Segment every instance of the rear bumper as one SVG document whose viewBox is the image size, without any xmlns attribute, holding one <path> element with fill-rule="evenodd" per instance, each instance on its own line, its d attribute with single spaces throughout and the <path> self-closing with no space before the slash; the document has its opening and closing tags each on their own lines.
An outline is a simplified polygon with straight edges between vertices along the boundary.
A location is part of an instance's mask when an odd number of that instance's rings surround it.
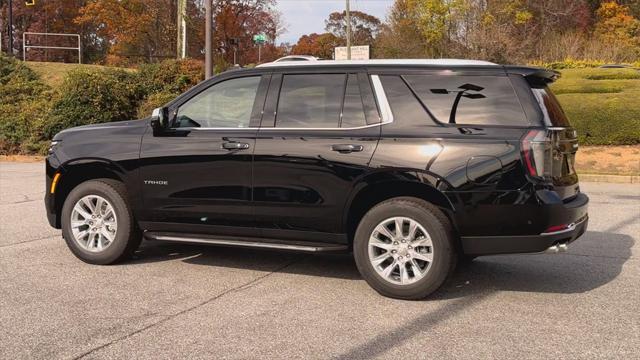
<svg viewBox="0 0 640 360">
<path fill-rule="evenodd" d="M 461 238 L 463 253 L 470 255 L 485 255 L 519 253 L 531 253 L 542 252 L 554 245 L 561 244 L 567 244 L 574 241 L 587 231 L 588 219 L 587 209 L 589 200 L 585 194 L 580 193 L 575 199 L 568 203 L 564 204 L 558 204 L 551 206 L 541 206 L 541 211 L 548 212 L 548 216 L 554 220 L 556 224 L 564 223 L 570 224 L 568 228 L 559 231 L 549 232 L 532 235 L 506 236 L 466 236 Z"/>
</svg>

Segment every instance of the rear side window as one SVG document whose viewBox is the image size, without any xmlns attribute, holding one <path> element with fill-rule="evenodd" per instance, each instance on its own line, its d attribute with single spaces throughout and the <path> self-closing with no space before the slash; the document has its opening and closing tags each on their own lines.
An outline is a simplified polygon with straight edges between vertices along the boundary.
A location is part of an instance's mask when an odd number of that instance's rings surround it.
<svg viewBox="0 0 640 360">
<path fill-rule="evenodd" d="M 559 102 L 551 90 L 546 86 L 542 87 L 536 87 L 532 88 L 533 93 L 539 105 L 544 117 L 545 123 L 549 126 L 566 127 L 570 126 L 569 120 L 562 109 Z"/>
<path fill-rule="evenodd" d="M 386 96 L 392 111 L 394 118 L 402 119 L 405 124 L 434 124 L 428 114 L 407 86 L 400 76 L 394 76 L 384 75 L 386 76 L 379 76 Z"/>
<path fill-rule="evenodd" d="M 403 77 L 437 120 L 444 123 L 468 125 L 489 125 L 528 126 L 529 123 L 508 77 L 486 76 L 462 76 L 452 75 L 448 76 L 428 75 L 407 75 Z"/>
<path fill-rule="evenodd" d="M 291 74 L 283 77 L 276 115 L 276 127 L 291 128 L 334 128 L 339 127 L 342 102 L 346 78 L 346 74 Z"/>
</svg>

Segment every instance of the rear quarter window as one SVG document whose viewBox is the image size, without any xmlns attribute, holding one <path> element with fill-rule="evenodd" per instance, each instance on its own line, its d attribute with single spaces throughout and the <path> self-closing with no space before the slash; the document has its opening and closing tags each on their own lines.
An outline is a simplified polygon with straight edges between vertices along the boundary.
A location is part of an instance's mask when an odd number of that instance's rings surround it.
<svg viewBox="0 0 640 360">
<path fill-rule="evenodd" d="M 530 125 L 508 77 L 495 76 L 421 75 L 405 75 L 404 78 L 420 99 L 438 121 L 445 123 L 465 125 L 492 125 L 515 126 L 526 126 Z"/>
<path fill-rule="evenodd" d="M 533 87 L 532 90 L 534 95 L 543 114 L 543 117 L 546 125 L 557 127 L 571 127 L 569 120 L 561 107 L 559 102 L 551 90 L 546 86 L 541 87 Z"/>
</svg>

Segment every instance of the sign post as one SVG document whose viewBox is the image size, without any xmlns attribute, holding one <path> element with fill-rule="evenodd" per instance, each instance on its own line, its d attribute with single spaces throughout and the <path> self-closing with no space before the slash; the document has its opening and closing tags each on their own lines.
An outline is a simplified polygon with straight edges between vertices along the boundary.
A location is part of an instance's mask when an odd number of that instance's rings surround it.
<svg viewBox="0 0 640 360">
<path fill-rule="evenodd" d="M 257 45 L 258 43 L 258 63 L 262 62 L 261 61 L 261 47 L 267 40 L 267 38 L 265 34 L 257 34 L 253 36 L 253 40 Z"/>
</svg>

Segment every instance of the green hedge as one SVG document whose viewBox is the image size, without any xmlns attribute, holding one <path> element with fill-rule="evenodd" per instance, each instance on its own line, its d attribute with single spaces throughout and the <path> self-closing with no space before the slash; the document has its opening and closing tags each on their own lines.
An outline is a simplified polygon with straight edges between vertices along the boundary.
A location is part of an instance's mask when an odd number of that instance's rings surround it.
<svg viewBox="0 0 640 360">
<path fill-rule="evenodd" d="M 82 125 L 127 120 L 135 118 L 138 104 L 145 94 L 143 88 L 139 85 L 137 75 L 123 70 L 110 70 L 97 71 L 93 70 L 74 70 L 68 73 L 61 86 L 58 90 L 59 95 L 53 102 L 50 121 L 46 125 L 44 134 L 47 138 L 51 138 L 58 132 L 67 128 Z"/>
<path fill-rule="evenodd" d="M 553 69 L 557 70 L 570 69 L 599 68 L 597 67 L 607 64 L 611 64 L 611 62 L 602 60 L 597 60 L 573 59 L 569 58 L 562 61 L 549 62 L 537 61 L 530 62 L 529 65 L 534 66 Z M 625 64 L 635 68 L 640 68 L 640 61 L 637 61 L 630 63 Z"/>
<path fill-rule="evenodd" d="M 4 56 L 0 56 L 0 153 L 4 154 L 17 153 L 40 153 L 42 149 L 42 126 L 46 123 L 50 109 L 50 100 L 54 95 L 51 89 L 39 79 L 38 75 L 21 62 Z"/>
<path fill-rule="evenodd" d="M 640 144 L 640 89 L 640 71 L 631 69 L 587 69 L 569 69 L 561 71 L 562 77 L 552 87 L 571 122 L 578 132 L 580 145 L 629 145 Z"/>
<path fill-rule="evenodd" d="M 51 138 L 58 132 L 67 128 L 82 125 L 142 118 L 148 116 L 153 108 L 163 105 L 205 78 L 201 62 L 194 60 L 169 60 L 156 64 L 141 65 L 136 71 L 113 68 L 79 68 L 68 72 L 59 87 L 52 89 L 42 81 L 38 75 L 22 62 L 5 56 L 0 55 L 0 153 L 6 154 L 17 153 L 44 153 Z"/>
</svg>

